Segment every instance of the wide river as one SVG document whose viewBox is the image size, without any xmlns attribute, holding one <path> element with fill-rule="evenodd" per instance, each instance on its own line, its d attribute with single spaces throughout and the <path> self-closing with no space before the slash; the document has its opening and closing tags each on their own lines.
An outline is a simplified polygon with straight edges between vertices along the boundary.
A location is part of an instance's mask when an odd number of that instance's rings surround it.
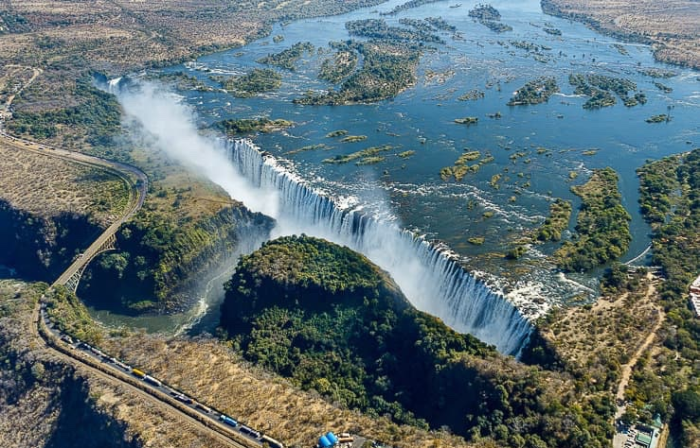
<svg viewBox="0 0 700 448">
<path fill-rule="evenodd" d="M 646 161 L 700 147 L 700 73 L 655 62 L 649 46 L 621 42 L 594 32 L 583 25 L 543 14 L 538 0 L 496 1 L 490 3 L 502 13 L 501 22 L 514 29 L 499 35 L 467 16 L 478 1 L 450 0 L 404 11 L 394 16 L 379 16 L 406 0 L 392 0 L 384 4 L 339 16 L 305 20 L 276 26 L 270 36 L 237 49 L 202 57 L 193 63 L 163 69 L 164 73 L 184 71 L 218 90 L 180 92 L 196 111 L 203 126 L 228 118 L 270 117 L 294 121 L 294 126 L 283 132 L 256 135 L 255 144 L 282 160 L 311 185 L 335 197 L 397 221 L 403 227 L 443 242 L 462 257 L 466 266 L 513 298 L 560 303 L 582 292 L 591 296 L 596 281 L 593 275 L 560 276 L 546 260 L 557 245 L 532 246 L 524 258 L 516 262 L 504 260 L 503 253 L 524 234 L 542 223 L 554 198 L 571 200 L 575 210 L 581 202 L 569 189 L 586 181 L 592 169 L 610 166 L 619 173 L 624 204 L 632 216 L 632 246 L 622 261 L 632 259 L 649 245 L 649 229 L 638 212 L 638 179 L 635 172 Z M 352 19 L 381 18 L 398 27 L 401 18 L 421 19 L 441 16 L 459 33 L 439 33 L 446 43 L 422 54 L 417 84 L 392 100 L 366 105 L 332 106 L 300 106 L 291 102 L 308 90 L 319 91 L 334 88 L 316 78 L 321 62 L 331 54 L 327 43 L 351 39 L 343 24 Z M 298 42 L 309 42 L 325 51 L 304 55 L 294 72 L 281 70 L 283 87 L 272 93 L 242 100 L 220 90 L 214 75 L 240 75 L 262 65 L 255 60 L 283 50 Z M 593 73 L 632 80 L 648 99 L 647 104 L 626 108 L 618 98 L 617 105 L 596 110 L 582 109 L 587 98 L 573 95 L 568 75 Z M 506 105 L 515 90 L 539 76 L 554 77 L 562 91 L 541 105 L 510 107 Z M 495 159 L 459 182 L 441 180 L 440 169 L 452 165 L 467 147 Z M 322 160 L 379 145 L 392 145 L 383 162 L 367 166 L 323 164 Z M 325 135 L 341 128 L 350 134 L 368 136 L 363 142 L 342 143 Z M 644 121 L 651 116 L 670 113 L 672 120 L 652 125 Z M 484 93 L 481 99 L 460 102 L 459 97 L 474 89 Z M 538 54 L 513 46 L 517 40 L 540 46 Z M 656 79 L 648 75 L 648 69 L 674 72 L 672 77 Z M 455 118 L 478 117 L 478 124 L 467 126 L 453 123 Z M 324 149 L 292 153 L 296 148 L 324 144 Z M 469 243 L 469 238 L 484 238 L 482 246 Z M 559 37 L 545 32 L 545 28 L 561 30 Z M 416 151 L 412 157 L 398 157 L 399 152 Z M 493 175 L 500 175 L 496 189 L 492 184 Z M 672 89 L 664 91 L 653 83 L 658 82 Z M 274 42 L 272 36 L 284 36 L 282 41 Z M 576 225 L 573 214 L 570 230 Z"/>
</svg>

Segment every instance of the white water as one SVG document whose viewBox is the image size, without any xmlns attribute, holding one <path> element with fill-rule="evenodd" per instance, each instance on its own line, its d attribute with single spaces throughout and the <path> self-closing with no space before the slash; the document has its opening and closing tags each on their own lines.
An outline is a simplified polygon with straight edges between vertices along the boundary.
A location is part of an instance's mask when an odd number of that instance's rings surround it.
<svg viewBox="0 0 700 448">
<path fill-rule="evenodd" d="M 277 236 L 303 233 L 327 239 L 362 253 L 390 274 L 413 305 L 418 309 L 439 317 L 448 325 L 459 332 L 472 334 L 483 341 L 496 346 L 502 353 L 517 354 L 527 339 L 532 327 L 528 320 L 503 296 L 492 291 L 482 282 L 462 269 L 445 248 L 437 247 L 401 229 L 389 221 L 382 221 L 366 215 L 355 209 L 343 209 L 332 200 L 307 187 L 303 181 L 279 165 L 273 157 L 262 152 L 247 139 L 228 142 L 230 159 L 239 172 L 267 197 L 275 197 L 278 202 L 275 206 L 278 225 L 275 231 Z"/>
<path fill-rule="evenodd" d="M 532 328 L 531 324 L 512 303 L 460 267 L 446 248 L 436 246 L 403 230 L 387 218 L 376 218 L 351 206 L 351 201 L 335 201 L 307 187 L 302 179 L 280 166 L 272 156 L 265 154 L 247 140 L 222 143 L 200 135 L 195 125 L 193 112 L 175 96 L 149 83 L 140 83 L 138 91 L 120 90 L 118 80 L 109 83 L 109 89 L 116 94 L 132 122 L 132 135 L 143 135 L 150 144 L 221 186 L 231 197 L 242 202 L 249 208 L 275 218 L 277 223 L 272 236 L 277 236 L 303 233 L 332 241 L 362 253 L 392 276 L 410 302 L 418 309 L 436 316 L 458 332 L 472 334 L 484 342 L 494 345 L 503 353 L 518 355 Z"/>
</svg>

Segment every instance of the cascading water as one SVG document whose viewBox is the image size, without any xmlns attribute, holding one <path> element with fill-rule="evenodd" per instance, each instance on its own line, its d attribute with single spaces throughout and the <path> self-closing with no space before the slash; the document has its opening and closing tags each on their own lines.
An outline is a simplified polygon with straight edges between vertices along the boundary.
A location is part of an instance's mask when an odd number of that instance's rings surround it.
<svg viewBox="0 0 700 448">
<path fill-rule="evenodd" d="M 457 331 L 474 335 L 481 340 L 494 345 L 501 353 L 517 355 L 529 336 L 532 326 L 516 307 L 501 295 L 494 292 L 484 283 L 464 270 L 446 251 L 400 228 L 391 222 L 383 221 L 353 209 L 342 209 L 331 199 L 313 190 L 295 175 L 279 165 L 273 157 L 262 152 L 249 140 L 234 140 L 226 144 L 230 159 L 243 176 L 268 195 L 277 193 L 277 234 L 305 233 L 345 245 L 363 254 L 390 274 L 413 305 L 418 309 L 441 318 L 445 323 Z"/>
</svg>

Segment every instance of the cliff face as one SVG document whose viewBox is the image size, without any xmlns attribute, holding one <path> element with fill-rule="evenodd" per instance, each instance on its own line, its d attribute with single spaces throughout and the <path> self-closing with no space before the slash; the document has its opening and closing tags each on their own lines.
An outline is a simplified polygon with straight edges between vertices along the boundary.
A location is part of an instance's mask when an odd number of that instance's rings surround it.
<svg viewBox="0 0 700 448">
<path fill-rule="evenodd" d="M 174 310 L 190 304 L 194 298 L 191 291 L 195 285 L 233 253 L 240 244 L 268 233 L 273 222 L 263 215 L 250 213 L 245 207 L 225 207 L 215 214 L 178 223 L 166 220 L 159 215 L 142 212 L 132 221 L 124 225 L 117 234 L 118 251 L 102 254 L 90 264 L 79 286 L 78 296 L 96 306 L 130 312 Z"/>
<path fill-rule="evenodd" d="M 62 213 L 51 217 L 40 216 L 14 208 L 6 201 L 0 198 L 0 239 L 4 248 L 0 251 L 0 263 L 16 270 L 20 277 L 32 280 L 52 281 L 67 267 L 80 249 L 88 246 L 102 230 L 88 216 L 70 213 Z"/>
<path fill-rule="evenodd" d="M 28 334 L 31 321 L 28 317 L 34 302 L 39 295 L 38 288 L 26 288 L 10 282 L 0 282 L 0 375 L 0 446 L 9 448 L 40 447 L 54 448 L 76 446 L 91 448 L 138 448 L 142 446 L 134 437 L 126 435 L 126 424 L 115 419 L 98 406 L 94 394 L 86 378 L 79 375 L 73 367 L 65 364 L 46 351 L 38 350 Z"/>
</svg>

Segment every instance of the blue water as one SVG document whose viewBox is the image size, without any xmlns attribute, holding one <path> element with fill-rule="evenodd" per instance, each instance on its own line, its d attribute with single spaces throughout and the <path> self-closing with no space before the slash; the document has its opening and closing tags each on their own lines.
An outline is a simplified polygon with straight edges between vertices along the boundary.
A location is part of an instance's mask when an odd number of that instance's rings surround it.
<svg viewBox="0 0 700 448">
<path fill-rule="evenodd" d="M 306 91 L 334 88 L 316 79 L 320 63 L 331 53 L 306 55 L 293 72 L 280 70 L 284 81 L 281 90 L 245 100 L 222 92 L 184 92 L 185 99 L 195 107 L 204 126 L 220 119 L 264 116 L 292 120 L 296 125 L 282 133 L 261 134 L 254 138 L 257 145 L 281 159 L 314 186 L 336 196 L 351 197 L 370 208 L 397 217 L 404 227 L 445 242 L 462 257 L 465 265 L 495 279 L 507 279 L 505 289 L 512 288 L 521 276 L 558 278 L 544 259 L 557 245 L 535 246 L 521 262 L 504 261 L 502 254 L 527 231 L 534 229 L 543 221 L 553 198 L 559 197 L 580 203 L 569 187 L 585 182 L 592 169 L 609 166 L 618 171 L 624 203 L 632 216 L 633 243 L 623 260 L 635 257 L 649 244 L 649 230 L 638 210 L 638 180 L 634 171 L 648 159 L 656 159 L 700 146 L 700 73 L 654 62 L 649 46 L 623 43 L 597 33 L 580 24 L 542 14 L 538 0 L 491 2 L 502 14 L 502 22 L 513 27 L 513 32 L 496 34 L 466 15 L 477 2 L 452 0 L 408 10 L 396 16 L 380 16 L 394 26 L 403 17 L 420 19 L 440 15 L 461 32 L 464 40 L 455 40 L 449 33 L 439 33 L 447 43 L 423 55 L 418 72 L 418 83 L 392 100 L 367 105 L 331 106 L 299 106 L 290 102 Z M 171 67 L 163 71 L 186 70 L 210 86 L 219 87 L 210 77 L 214 74 L 241 74 L 261 65 L 254 61 L 304 40 L 327 50 L 327 42 L 350 39 L 343 26 L 349 20 L 380 17 L 378 12 L 391 10 L 400 0 L 340 16 L 300 21 L 274 28 L 272 35 L 283 35 L 285 40 L 276 44 L 268 37 L 238 49 L 201 57 L 195 65 Z M 648 104 L 627 108 L 618 100 L 616 106 L 588 112 L 581 107 L 587 98 L 573 96 L 567 77 L 572 73 L 596 73 L 633 80 L 648 98 Z M 555 76 L 562 92 L 541 105 L 511 107 L 505 106 L 514 91 L 538 76 Z M 466 147 L 496 157 L 476 174 L 468 174 L 461 183 L 441 181 L 439 169 L 452 165 Z M 385 143 L 394 146 L 384 162 L 370 166 L 323 164 L 321 160 Z M 552 48 L 541 52 L 547 62 L 536 61 L 532 55 L 509 44 L 518 39 Z M 367 135 L 366 142 L 341 143 L 324 135 L 338 129 L 347 129 L 350 135 Z M 675 71 L 676 77 L 657 80 L 637 72 L 641 67 Z M 426 71 L 455 71 L 443 83 L 426 80 Z M 459 96 L 474 88 L 485 92 L 485 98 L 475 101 L 457 101 Z M 670 111 L 673 118 L 669 123 L 647 124 L 645 118 Z M 291 150 L 321 142 L 331 149 L 288 154 Z M 480 123 L 469 127 L 453 123 L 454 118 L 477 116 Z M 542 31 L 545 25 L 560 29 L 564 35 L 555 38 Z M 655 80 L 674 89 L 665 95 L 652 84 Z M 498 191 L 488 184 L 495 173 L 502 175 Z M 474 236 L 486 238 L 482 246 L 470 245 L 467 240 Z M 415 149 L 415 156 L 403 160 L 394 154 Z M 593 286 L 595 279 L 580 275 L 576 280 Z M 611 45 L 621 43 L 628 52 L 625 56 Z M 526 154 L 514 161 L 509 157 L 518 151 Z M 487 117 L 497 111 L 503 116 L 498 120 Z M 548 154 L 537 154 L 538 147 L 548 148 Z M 486 211 L 494 212 L 493 218 L 483 218 Z M 584 155 L 584 151 L 595 149 L 594 155 Z M 571 181 L 570 171 L 579 175 Z"/>
</svg>

